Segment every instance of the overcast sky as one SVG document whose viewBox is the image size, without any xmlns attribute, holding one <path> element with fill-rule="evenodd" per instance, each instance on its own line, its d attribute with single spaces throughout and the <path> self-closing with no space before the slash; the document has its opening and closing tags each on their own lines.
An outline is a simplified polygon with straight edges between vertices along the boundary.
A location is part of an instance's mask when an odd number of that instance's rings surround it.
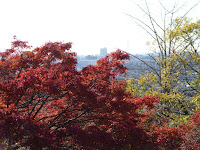
<svg viewBox="0 0 200 150">
<path fill-rule="evenodd" d="M 26 40 L 34 47 L 40 46 L 49 41 L 56 42 L 54 41 L 73 42 L 73 50 L 80 55 L 94 54 L 98 54 L 100 49 L 106 47 L 109 52 L 120 49 L 133 53 L 144 53 L 148 51 L 148 49 L 145 45 L 146 41 L 151 40 L 147 33 L 137 26 L 131 18 L 126 13 L 144 20 L 144 16 L 136 5 L 137 1 L 142 7 L 145 1 L 137 0 L 0 0 L 0 50 L 10 48 L 10 43 L 15 35 L 21 40 Z M 158 0 L 147 0 L 148 3 L 153 14 L 157 17 L 160 12 Z M 196 19 L 200 12 L 199 5 L 188 15 Z M 198 0 L 188 0 L 183 10 L 185 11 Z M 161 0 L 167 7 L 171 7 L 171 3 L 174 4 L 174 0 L 167 1 L 165 0 Z"/>
</svg>

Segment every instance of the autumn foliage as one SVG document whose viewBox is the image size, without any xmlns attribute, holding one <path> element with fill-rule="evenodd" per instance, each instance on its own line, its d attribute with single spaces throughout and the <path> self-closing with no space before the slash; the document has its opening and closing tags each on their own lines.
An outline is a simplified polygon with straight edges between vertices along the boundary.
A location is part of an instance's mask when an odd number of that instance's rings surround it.
<svg viewBox="0 0 200 150">
<path fill-rule="evenodd" d="M 12 43 L 12 47 L 4 52 L 0 53 L 0 130 L 1 140 L 7 140 L 9 150 L 24 147 L 35 150 L 46 149 L 56 150 L 63 149 L 109 150 L 112 149 L 127 150 L 172 149 L 184 149 L 198 147 L 199 141 L 198 137 L 199 115 L 199 111 L 190 119 L 190 123 L 177 127 L 170 127 L 167 123 L 167 117 L 160 121 L 156 117 L 156 103 L 159 103 L 159 97 L 137 97 L 133 98 L 130 93 L 125 90 L 126 82 L 117 80 L 117 75 L 126 73 L 126 68 L 124 65 L 124 60 L 129 59 L 129 55 L 125 52 L 118 50 L 97 61 L 97 66 L 90 65 L 79 71 L 76 68 L 77 61 L 76 57 L 76 53 L 70 51 L 71 43 L 51 42 L 47 43 L 43 46 L 29 51 L 31 47 L 25 42 L 16 39 Z"/>
</svg>

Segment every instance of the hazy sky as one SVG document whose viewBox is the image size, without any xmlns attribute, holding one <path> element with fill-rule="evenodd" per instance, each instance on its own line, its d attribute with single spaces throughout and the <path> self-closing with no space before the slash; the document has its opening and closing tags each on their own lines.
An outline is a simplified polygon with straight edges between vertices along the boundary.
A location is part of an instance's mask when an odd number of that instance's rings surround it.
<svg viewBox="0 0 200 150">
<path fill-rule="evenodd" d="M 144 0 L 142 4 L 141 0 L 0 0 L 0 50 L 10 48 L 10 43 L 15 35 L 21 40 L 26 40 L 34 47 L 40 46 L 49 41 L 55 42 L 53 41 L 73 42 L 73 50 L 79 54 L 98 54 L 100 49 L 106 47 L 108 52 L 116 50 L 117 48 L 133 53 L 144 53 L 148 51 L 148 49 L 145 45 L 147 40 L 151 40 L 147 33 L 137 26 L 132 19 L 128 16 L 126 14 L 132 15 L 141 19 L 145 19 L 144 16 L 136 5 L 137 1 L 142 7 L 144 3 Z M 158 4 L 158 0 L 147 0 L 150 6 L 152 12 L 157 18 L 160 11 Z M 193 18 L 197 17 L 200 12 L 199 6 L 190 13 Z M 165 5 L 170 6 L 170 2 L 174 2 L 174 0 L 161 0 Z M 185 8 L 185 11 L 191 6 L 187 3 Z M 187 0 L 191 4 L 195 4 L 191 0 Z"/>
</svg>

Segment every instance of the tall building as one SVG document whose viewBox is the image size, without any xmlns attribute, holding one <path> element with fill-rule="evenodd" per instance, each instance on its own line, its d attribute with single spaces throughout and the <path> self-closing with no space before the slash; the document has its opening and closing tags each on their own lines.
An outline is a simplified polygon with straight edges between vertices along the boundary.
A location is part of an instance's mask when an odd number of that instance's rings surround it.
<svg viewBox="0 0 200 150">
<path fill-rule="evenodd" d="M 107 48 L 101 48 L 100 51 L 100 57 L 105 57 L 103 56 L 107 55 Z"/>
</svg>

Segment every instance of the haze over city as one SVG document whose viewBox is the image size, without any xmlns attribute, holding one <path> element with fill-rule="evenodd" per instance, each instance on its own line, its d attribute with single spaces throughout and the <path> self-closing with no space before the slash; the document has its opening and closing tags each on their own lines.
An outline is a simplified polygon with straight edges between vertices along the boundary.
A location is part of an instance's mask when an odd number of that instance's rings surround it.
<svg viewBox="0 0 200 150">
<path fill-rule="evenodd" d="M 72 42 L 73 44 L 72 50 L 76 52 L 80 55 L 98 54 L 101 48 L 106 47 L 109 52 L 119 49 L 127 51 L 131 53 L 144 53 L 149 52 L 146 42 L 151 39 L 149 35 L 134 22 L 128 14 L 139 18 L 140 19 L 146 19 L 137 5 L 144 6 L 144 1 L 140 2 L 135 0 L 65 0 L 59 0 L 55 1 L 51 0 L 36 0 L 32 1 L 22 0 L 7 0 L 0 2 L 1 24 L 0 33 L 0 50 L 2 51 L 5 49 L 10 48 L 10 43 L 15 35 L 21 40 L 29 41 L 30 45 L 34 47 L 40 46 L 49 41 L 56 42 L 54 41 Z M 160 5 L 157 0 L 147 1 L 154 16 L 159 19 L 160 16 L 156 14 L 160 9 Z M 191 1 L 186 1 L 185 5 L 182 10 L 178 15 L 184 13 L 183 11 L 187 11 L 197 1 L 193 0 Z M 199 6 L 196 6 L 188 15 L 195 19 L 197 18 Z M 166 2 L 162 0 L 160 1 L 171 8 L 175 3 L 175 0 Z M 183 4 L 183 1 L 176 2 L 177 3 Z"/>
</svg>

